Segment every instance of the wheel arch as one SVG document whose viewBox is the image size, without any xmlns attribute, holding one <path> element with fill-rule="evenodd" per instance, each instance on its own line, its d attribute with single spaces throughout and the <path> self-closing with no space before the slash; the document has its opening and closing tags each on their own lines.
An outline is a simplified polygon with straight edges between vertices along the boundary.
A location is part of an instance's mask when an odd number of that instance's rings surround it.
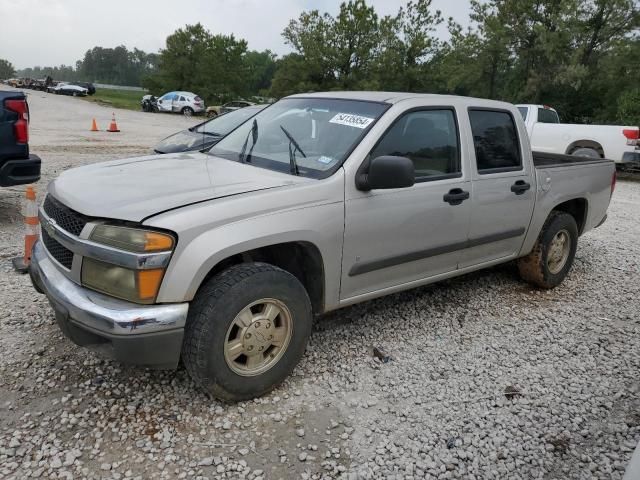
<svg viewBox="0 0 640 480">
<path fill-rule="evenodd" d="M 606 158 L 605 157 L 604 149 L 600 143 L 596 141 L 587 139 L 580 139 L 582 140 L 577 140 L 571 143 L 566 149 L 565 154 L 570 154 L 577 149 L 582 148 L 589 148 L 595 150 L 599 153 L 602 158 Z"/>
<path fill-rule="evenodd" d="M 588 209 L 588 199 L 581 197 L 567 200 L 555 206 L 550 213 L 560 211 L 571 215 L 575 220 L 578 227 L 578 232 L 580 236 L 583 232 L 587 221 Z"/>
<path fill-rule="evenodd" d="M 259 262 L 267 263 L 278 267 L 292 274 L 302 283 L 310 298 L 314 314 L 319 314 L 325 312 L 325 269 L 322 255 L 319 248 L 313 243 L 308 241 L 291 241 L 262 246 L 230 255 L 219 261 L 211 268 L 197 287 L 197 290 L 210 279 L 231 266 L 244 263 Z"/>
</svg>

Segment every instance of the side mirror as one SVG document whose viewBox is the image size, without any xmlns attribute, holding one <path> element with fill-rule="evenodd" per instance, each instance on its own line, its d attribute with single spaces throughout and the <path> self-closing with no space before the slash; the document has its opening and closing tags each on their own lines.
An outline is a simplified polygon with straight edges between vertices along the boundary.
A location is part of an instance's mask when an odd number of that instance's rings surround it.
<svg viewBox="0 0 640 480">
<path fill-rule="evenodd" d="M 409 158 L 398 156 L 381 156 L 373 159 L 369 162 L 368 171 L 367 173 L 358 174 L 356 178 L 356 186 L 359 190 L 366 191 L 377 189 L 386 189 L 405 188 L 413 186 L 415 182 L 415 177 L 414 164 Z"/>
</svg>

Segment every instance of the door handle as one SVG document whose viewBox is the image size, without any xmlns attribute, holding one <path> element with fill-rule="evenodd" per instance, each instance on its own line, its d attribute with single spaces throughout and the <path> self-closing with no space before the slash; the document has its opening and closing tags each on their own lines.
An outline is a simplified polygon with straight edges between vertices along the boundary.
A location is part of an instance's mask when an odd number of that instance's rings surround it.
<svg viewBox="0 0 640 480">
<path fill-rule="evenodd" d="M 528 190 L 530 189 L 531 185 L 523 180 L 518 180 L 511 186 L 510 190 L 517 195 L 520 195 L 524 193 Z"/>
<path fill-rule="evenodd" d="M 460 188 L 453 188 L 448 193 L 443 196 L 443 200 L 451 205 L 459 205 L 465 200 L 469 199 L 470 195 L 468 191 L 465 191 Z"/>
</svg>

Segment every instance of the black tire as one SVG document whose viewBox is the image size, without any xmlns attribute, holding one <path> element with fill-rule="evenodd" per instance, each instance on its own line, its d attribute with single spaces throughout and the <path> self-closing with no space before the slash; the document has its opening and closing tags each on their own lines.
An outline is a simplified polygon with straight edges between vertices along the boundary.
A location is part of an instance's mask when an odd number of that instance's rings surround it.
<svg viewBox="0 0 640 480">
<path fill-rule="evenodd" d="M 194 114 L 194 110 L 190 107 L 184 107 L 181 111 L 181 113 L 185 116 L 190 117 Z"/>
<path fill-rule="evenodd" d="M 601 157 L 600 153 L 596 150 L 592 148 L 577 148 L 571 152 L 572 157 L 573 156 L 577 156 L 593 158 L 601 158 Z"/>
<path fill-rule="evenodd" d="M 218 116 L 218 113 L 214 111 L 210 111 L 206 112 L 206 117 L 209 118 L 213 118 Z"/>
<path fill-rule="evenodd" d="M 526 281 L 536 286 L 546 289 L 554 288 L 562 282 L 571 269 L 577 248 L 578 235 L 578 227 L 573 216 L 564 212 L 554 211 L 549 216 L 531 253 L 518 260 L 519 275 Z M 568 255 L 561 269 L 555 272 L 549 268 L 549 255 L 552 242 L 558 233 L 565 231 L 569 236 Z"/>
<path fill-rule="evenodd" d="M 239 401 L 251 399 L 266 394 L 282 382 L 293 370 L 303 356 L 312 327 L 312 312 L 311 303 L 304 287 L 295 276 L 277 267 L 263 263 L 249 263 L 233 266 L 207 281 L 198 291 L 189 309 L 182 352 L 182 359 L 189 374 L 200 388 L 214 397 L 226 401 Z M 230 368 L 225 358 L 224 349 L 229 329 L 240 312 L 255 301 L 266 298 L 275 299 L 285 304 L 291 314 L 293 328 L 290 339 L 281 358 L 266 371 L 254 376 L 239 375 Z"/>
</svg>

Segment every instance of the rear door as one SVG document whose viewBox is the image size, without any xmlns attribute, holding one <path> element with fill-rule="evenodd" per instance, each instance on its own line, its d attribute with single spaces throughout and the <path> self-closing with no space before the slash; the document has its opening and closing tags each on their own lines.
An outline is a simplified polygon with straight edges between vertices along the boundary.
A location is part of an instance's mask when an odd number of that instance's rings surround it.
<svg viewBox="0 0 640 480">
<path fill-rule="evenodd" d="M 507 110 L 479 108 L 470 108 L 468 112 L 474 147 L 472 166 L 472 175 L 471 214 L 469 226 L 469 246 L 462 255 L 460 266 L 462 268 L 516 256 L 521 247 L 531 219 L 535 200 L 535 182 L 532 178 L 533 174 L 527 138 L 521 139 L 527 132 L 518 130 L 517 123 L 511 111 Z"/>
<path fill-rule="evenodd" d="M 399 115 L 369 153 L 368 158 L 388 155 L 409 157 L 413 162 L 416 174 L 416 184 L 408 188 L 368 191 L 348 190 L 345 205 L 345 223 L 341 293 L 342 300 L 384 290 L 456 270 L 462 250 L 466 244 L 470 209 L 469 194 L 471 183 L 462 161 L 467 155 L 461 144 L 456 111 L 452 106 L 436 107 L 416 107 Z"/>
<path fill-rule="evenodd" d="M 183 107 L 187 106 L 187 100 L 185 96 L 181 94 L 176 94 L 176 99 L 173 103 L 172 110 L 174 112 L 181 112 Z"/>
<path fill-rule="evenodd" d="M 176 93 L 171 92 L 164 95 L 158 99 L 158 110 L 166 112 L 171 112 L 173 107 L 173 103 L 176 96 Z"/>
</svg>

